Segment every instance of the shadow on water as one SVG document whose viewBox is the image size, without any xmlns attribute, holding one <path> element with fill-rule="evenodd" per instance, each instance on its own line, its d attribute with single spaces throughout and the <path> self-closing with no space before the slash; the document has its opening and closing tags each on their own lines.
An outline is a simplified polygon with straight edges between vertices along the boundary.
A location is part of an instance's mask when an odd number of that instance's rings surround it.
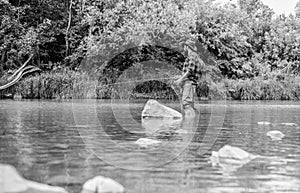
<svg viewBox="0 0 300 193">
<path fill-rule="evenodd" d="M 112 107 L 112 106 L 107 105 L 105 108 L 101 106 L 97 108 L 97 115 L 100 125 L 101 123 L 102 128 L 106 134 L 110 137 L 111 140 L 117 140 L 134 141 L 138 140 L 140 138 L 146 137 L 146 133 L 145 132 L 141 127 L 141 125 L 129 125 L 130 129 L 125 129 L 129 127 L 124 127 L 124 125 L 120 125 L 120 123 L 116 118 L 116 116 Z M 133 120 L 137 121 L 139 120 L 141 115 L 137 116 L 135 116 Z M 134 132 L 131 130 L 135 130 L 140 132 Z M 132 126 L 134 127 L 136 128 L 132 128 Z"/>
</svg>

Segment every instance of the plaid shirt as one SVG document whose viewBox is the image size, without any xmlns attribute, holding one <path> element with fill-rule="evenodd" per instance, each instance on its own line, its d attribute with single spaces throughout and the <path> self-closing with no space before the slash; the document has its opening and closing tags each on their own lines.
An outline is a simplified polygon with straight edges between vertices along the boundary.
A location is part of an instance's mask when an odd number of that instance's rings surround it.
<svg viewBox="0 0 300 193">
<path fill-rule="evenodd" d="M 198 85 L 198 81 L 200 78 L 202 74 L 201 70 L 201 66 L 205 65 L 203 64 L 205 63 L 201 60 L 197 62 L 195 62 L 187 58 L 184 63 L 183 65 L 183 69 L 182 70 L 184 75 L 188 70 L 189 72 L 187 79 L 191 81 L 193 85 Z"/>
</svg>

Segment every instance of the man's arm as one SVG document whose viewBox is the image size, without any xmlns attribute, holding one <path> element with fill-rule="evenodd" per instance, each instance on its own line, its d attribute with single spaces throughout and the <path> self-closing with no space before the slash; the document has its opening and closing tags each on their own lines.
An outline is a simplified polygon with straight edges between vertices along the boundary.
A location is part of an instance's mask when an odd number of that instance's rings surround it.
<svg viewBox="0 0 300 193">
<path fill-rule="evenodd" d="M 175 81 L 174 80 L 174 84 L 179 85 L 177 86 L 181 86 L 183 83 L 187 78 L 189 74 L 189 71 L 188 71 L 184 73 L 180 78 Z"/>
</svg>

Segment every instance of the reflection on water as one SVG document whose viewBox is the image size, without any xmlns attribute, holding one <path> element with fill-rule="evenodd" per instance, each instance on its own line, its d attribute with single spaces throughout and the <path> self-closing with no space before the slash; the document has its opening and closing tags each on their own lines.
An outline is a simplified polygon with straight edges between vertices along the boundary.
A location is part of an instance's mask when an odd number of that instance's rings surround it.
<svg viewBox="0 0 300 193">
<path fill-rule="evenodd" d="M 108 101 L 85 101 L 63 102 L 41 101 L 0 101 L 0 162 L 14 165 L 26 178 L 65 187 L 70 192 L 77 193 L 85 180 L 96 175 L 103 175 L 114 179 L 125 186 L 128 192 L 133 193 L 156 192 L 213 192 L 300 192 L 300 130 L 298 126 L 300 122 L 300 103 L 290 102 L 229 102 L 225 104 L 221 102 L 204 103 L 197 105 L 200 115 L 195 128 L 192 122 L 188 122 L 187 126 L 175 124 L 173 130 L 191 128 L 187 133 L 183 132 L 179 133 L 166 131 L 157 133 L 156 127 L 160 127 L 160 123 L 148 123 L 147 127 L 142 126 L 140 115 L 145 102 L 123 104 L 115 101 L 113 105 Z M 212 167 L 209 157 L 212 151 L 217 151 L 226 144 L 239 147 L 253 154 L 264 156 L 250 162 L 234 171 L 224 172 L 221 167 Z M 134 142 L 138 139 L 150 136 L 164 142 L 159 147 L 146 149 L 138 147 Z M 280 141 L 273 141 L 265 134 L 272 130 L 279 130 L 286 136 Z M 179 109 L 179 104 L 168 104 L 174 108 Z M 270 122 L 270 125 L 259 125 L 258 122 Z M 279 123 L 294 123 L 298 124 L 281 124 Z"/>
</svg>

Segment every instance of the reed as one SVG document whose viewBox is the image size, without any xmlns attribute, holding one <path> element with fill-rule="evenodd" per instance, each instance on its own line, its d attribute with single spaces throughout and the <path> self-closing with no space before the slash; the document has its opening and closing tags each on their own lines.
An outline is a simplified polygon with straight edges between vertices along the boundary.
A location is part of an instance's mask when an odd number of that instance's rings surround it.
<svg viewBox="0 0 300 193">
<path fill-rule="evenodd" d="M 236 100 L 300 100 L 300 77 L 288 76 L 283 79 L 279 80 L 276 78 L 268 78 L 266 79 L 262 77 L 256 77 L 252 79 L 239 80 L 235 80 L 225 79 L 224 81 L 226 93 L 227 93 L 227 97 Z"/>
<path fill-rule="evenodd" d="M 63 70 L 55 72 L 50 72 L 42 73 L 38 75 L 28 77 L 24 79 L 14 86 L 14 94 L 20 94 L 22 98 L 39 99 L 59 99 L 82 98 L 96 98 L 95 91 L 90 91 L 94 86 L 94 82 L 89 80 L 89 77 L 84 73 L 80 73 L 75 71 L 67 70 Z"/>
</svg>

